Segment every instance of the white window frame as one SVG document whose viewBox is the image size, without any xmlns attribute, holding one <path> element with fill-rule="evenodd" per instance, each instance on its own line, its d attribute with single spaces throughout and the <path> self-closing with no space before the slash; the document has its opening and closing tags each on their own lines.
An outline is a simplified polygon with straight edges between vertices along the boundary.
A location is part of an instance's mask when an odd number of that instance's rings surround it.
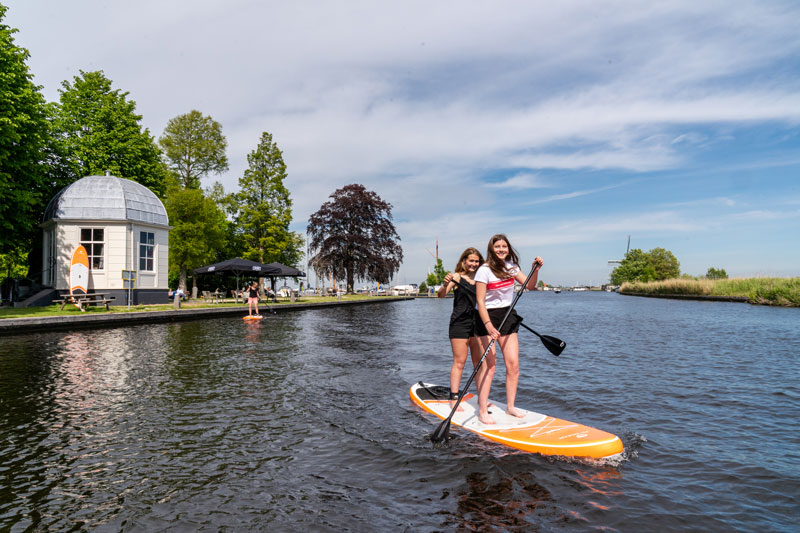
<svg viewBox="0 0 800 533">
<path fill-rule="evenodd" d="M 155 250 L 156 246 L 155 241 L 155 233 L 147 231 L 139 231 L 139 272 L 155 272 L 156 268 L 155 257 Z M 146 241 L 150 241 L 152 237 L 152 242 L 147 242 L 143 242 L 142 237 L 144 234 Z M 145 261 L 145 268 L 142 267 L 142 261 Z M 150 268 L 146 268 L 149 260 Z M 149 251 L 149 255 L 146 253 L 142 253 Z"/>
<path fill-rule="evenodd" d="M 80 243 L 86 250 L 89 262 L 89 269 L 97 271 L 105 271 L 105 227 L 80 227 Z M 102 240 L 95 240 L 97 230 L 104 232 Z M 84 231 L 90 231 L 90 240 L 84 240 Z M 100 265 L 99 267 L 95 267 L 95 259 L 99 259 Z M 100 254 L 95 253 L 98 245 L 100 246 Z"/>
</svg>

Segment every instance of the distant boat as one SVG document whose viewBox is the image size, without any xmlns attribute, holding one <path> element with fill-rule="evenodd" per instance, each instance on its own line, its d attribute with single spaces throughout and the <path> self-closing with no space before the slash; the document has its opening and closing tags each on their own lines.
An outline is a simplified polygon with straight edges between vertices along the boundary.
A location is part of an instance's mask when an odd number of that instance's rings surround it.
<svg viewBox="0 0 800 533">
<path fill-rule="evenodd" d="M 558 294 L 562 291 L 558 288 L 555 288 L 554 291 L 557 295 Z"/>
</svg>

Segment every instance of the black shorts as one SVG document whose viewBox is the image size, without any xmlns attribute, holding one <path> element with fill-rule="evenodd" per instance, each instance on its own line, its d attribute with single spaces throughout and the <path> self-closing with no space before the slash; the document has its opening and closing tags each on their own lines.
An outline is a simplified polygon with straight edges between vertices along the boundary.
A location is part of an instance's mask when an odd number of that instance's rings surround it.
<svg viewBox="0 0 800 533">
<path fill-rule="evenodd" d="M 519 329 L 519 325 L 523 319 L 516 312 L 516 310 L 512 310 L 502 329 L 499 330 L 502 337 L 513 333 L 517 333 Z M 509 308 L 505 307 L 502 308 L 488 309 L 488 314 L 493 326 L 497 329 Z M 488 334 L 485 326 L 482 322 L 479 315 L 476 312 L 475 330 L 477 336 L 487 336 Z"/>
<path fill-rule="evenodd" d="M 474 316 L 477 316 L 477 313 L 472 313 L 455 318 L 451 318 L 449 329 L 449 339 L 468 339 L 476 335 L 475 330 L 475 325 L 476 327 Z"/>
</svg>

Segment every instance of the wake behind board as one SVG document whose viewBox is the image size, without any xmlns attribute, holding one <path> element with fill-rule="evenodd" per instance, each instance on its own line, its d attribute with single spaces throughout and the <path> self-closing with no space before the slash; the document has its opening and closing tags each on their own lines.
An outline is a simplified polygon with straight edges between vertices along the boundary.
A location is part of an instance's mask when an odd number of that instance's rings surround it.
<svg viewBox="0 0 800 533">
<path fill-rule="evenodd" d="M 253 315 L 251 316 L 245 316 L 244 315 L 243 320 L 260 320 L 264 317 L 261 315 Z"/>
<path fill-rule="evenodd" d="M 606 458 L 621 454 L 624 449 L 622 442 L 616 435 L 580 424 L 559 419 L 535 412 L 521 409 L 525 414 L 525 418 L 518 418 L 505 413 L 506 405 L 493 399 L 489 401 L 495 406 L 489 408 L 496 425 L 483 424 L 478 419 L 477 395 L 467 393 L 460 404 L 464 412 L 456 412 L 450 421 L 453 425 L 462 427 L 495 442 L 528 452 L 569 457 Z M 448 399 L 448 388 L 420 382 L 411 386 L 409 393 L 412 401 L 421 408 L 443 420 L 449 416 L 451 409 Z"/>
<path fill-rule="evenodd" d="M 80 244 L 74 252 L 71 261 L 69 273 L 69 283 L 70 295 L 85 295 L 88 291 L 88 283 L 89 267 L 88 256 L 85 248 Z M 74 303 L 75 307 L 80 308 L 80 304 Z"/>
</svg>

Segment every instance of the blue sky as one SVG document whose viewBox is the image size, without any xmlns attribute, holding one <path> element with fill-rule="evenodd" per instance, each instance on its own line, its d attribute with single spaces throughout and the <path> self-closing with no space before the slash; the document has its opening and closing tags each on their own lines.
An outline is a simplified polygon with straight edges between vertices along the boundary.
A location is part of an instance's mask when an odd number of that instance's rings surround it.
<svg viewBox="0 0 800 533">
<path fill-rule="evenodd" d="M 30 67 L 48 100 L 57 100 L 60 83 L 83 70 L 101 69 L 136 102 L 144 124 L 157 138 L 170 118 L 195 108 L 221 122 L 229 143 L 230 172 L 205 181 L 219 180 L 233 191 L 263 130 L 272 133 L 287 161 L 295 230 L 304 232 L 307 220 L 337 187 L 360 182 L 391 203 L 406 257 L 395 282 L 419 283 L 433 265 L 435 241 L 448 269 L 467 245 L 484 250 L 491 234 L 505 232 L 528 265 L 536 254 L 546 259 L 540 278 L 551 284 L 606 283 L 611 268 L 606 261 L 623 257 L 629 234 L 634 248 L 664 247 L 676 254 L 683 272 L 701 276 L 709 267 L 724 268 L 732 276 L 800 276 L 800 5 L 796 2 L 530 2 L 281 2 L 143 1 L 139 2 L 3 0 L 9 7 L 6 23 L 20 30 L 15 41 L 31 51 Z"/>
</svg>

